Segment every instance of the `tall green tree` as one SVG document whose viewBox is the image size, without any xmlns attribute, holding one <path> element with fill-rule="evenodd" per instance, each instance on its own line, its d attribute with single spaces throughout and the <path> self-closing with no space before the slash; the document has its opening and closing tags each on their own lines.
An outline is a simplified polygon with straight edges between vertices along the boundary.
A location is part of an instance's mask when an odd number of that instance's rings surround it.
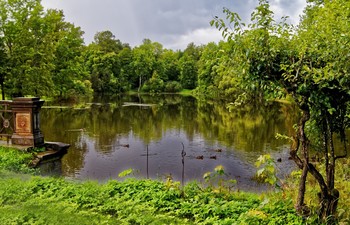
<svg viewBox="0 0 350 225">
<path fill-rule="evenodd" d="M 120 77 L 123 81 L 123 87 L 125 91 L 127 91 L 131 89 L 132 85 L 132 80 L 135 76 L 132 64 L 133 54 L 131 47 L 128 45 L 124 44 L 123 47 L 123 49 L 118 54 L 120 66 Z"/>
<path fill-rule="evenodd" d="M 172 50 L 169 50 L 165 49 L 161 56 L 160 61 L 161 61 L 160 65 L 164 67 L 163 71 L 164 70 L 162 78 L 165 82 L 170 81 L 178 81 L 180 76 L 179 65 L 180 52 L 176 52 Z"/>
<path fill-rule="evenodd" d="M 183 55 L 182 56 L 179 61 L 180 75 L 180 82 L 183 88 L 190 89 L 195 89 L 197 85 L 198 75 L 198 62 L 200 58 L 200 48 L 194 45 L 194 43 L 190 43 L 184 51 Z"/>
<path fill-rule="evenodd" d="M 160 63 L 160 58 L 163 51 L 163 47 L 160 43 L 154 42 L 148 39 L 143 40 L 143 44 L 133 49 L 133 61 L 132 65 L 134 69 L 136 76 L 134 80 L 134 87 L 138 87 L 138 91 L 140 91 L 143 84 L 151 78 L 154 73 L 158 73 L 156 75 L 162 77 L 163 72 L 163 68 Z"/>
<path fill-rule="evenodd" d="M 2 37 L 6 59 L 3 81 L 8 93 L 13 96 L 33 95 L 38 96 L 46 95 L 47 96 L 63 95 L 68 90 L 76 90 L 80 89 L 84 92 L 90 88 L 88 82 L 84 82 L 83 71 L 79 58 L 83 44 L 82 33 L 80 29 L 69 23 L 64 21 L 64 16 L 62 11 L 52 10 L 45 11 L 40 0 L 5 0 L 0 2 L 0 37 Z"/>
<path fill-rule="evenodd" d="M 54 70 L 52 71 L 53 81 L 55 85 L 55 89 L 59 97 L 70 98 L 75 96 L 91 94 L 92 90 L 91 87 L 91 83 L 89 80 L 89 75 L 84 67 L 84 64 L 82 55 L 84 48 L 84 41 L 82 37 L 83 33 L 79 27 L 76 27 L 72 24 L 64 21 L 64 16 L 62 11 L 48 10 L 46 17 L 47 21 L 51 21 L 47 24 L 48 29 L 52 29 L 51 33 L 57 41 L 54 54 L 55 55 L 54 62 Z"/>
<path fill-rule="evenodd" d="M 118 77 L 119 72 L 118 67 L 118 56 L 113 52 L 105 54 L 102 52 L 94 52 L 90 55 L 89 60 L 91 75 L 91 79 L 92 87 L 95 93 L 103 94 L 108 95 L 113 94 L 117 94 L 121 92 L 121 86 Z"/>
<path fill-rule="evenodd" d="M 350 3 L 345 1 L 335 1 L 312 1 L 308 6 L 297 33 L 292 43 L 295 48 L 290 63 L 285 65 L 283 77 L 290 87 L 289 92 L 293 93 L 302 107 L 303 116 L 300 127 L 299 137 L 302 147 L 301 158 L 296 154 L 298 149 L 294 148 L 293 157 L 299 167 L 303 169 L 303 177 L 309 173 L 314 176 L 318 183 L 320 188 L 319 198 L 320 202 L 319 218 L 330 223 L 334 222 L 340 192 L 335 188 L 335 164 L 337 160 L 347 155 L 345 131 L 349 126 L 349 114 L 350 92 L 349 55 L 347 50 L 350 46 L 350 33 L 348 26 L 350 15 Z M 311 140 L 315 138 L 302 132 L 304 124 L 311 121 L 317 129 L 316 135 L 318 142 L 318 150 L 324 157 L 325 170 L 323 175 L 309 160 Z M 297 206 L 302 207 L 305 203 L 303 192 L 305 187 L 303 183 L 306 178 L 300 184 Z M 336 149 L 334 145 L 336 134 L 343 144 L 343 149 Z"/>
<path fill-rule="evenodd" d="M 335 161 L 347 155 L 345 131 L 349 126 L 349 111 L 350 95 L 349 88 L 350 84 L 349 63 L 347 50 L 350 46 L 350 33 L 348 27 L 350 11 L 349 2 L 337 0 L 329 1 L 310 1 L 298 29 L 292 30 L 288 24 L 274 22 L 273 15 L 266 0 L 260 0 L 259 5 L 252 14 L 252 22 L 247 29 L 242 29 L 242 24 L 238 15 L 225 8 L 227 18 L 233 22 L 233 31 L 229 30 L 223 19 L 216 18 L 212 23 L 218 27 L 229 40 L 238 43 L 234 51 L 238 61 L 242 61 L 241 68 L 243 81 L 247 86 L 247 91 L 273 91 L 272 87 L 292 97 L 295 102 L 299 107 L 301 114 L 290 155 L 302 172 L 300 179 L 296 207 L 297 211 L 302 214 L 311 213 L 305 202 L 306 180 L 309 173 L 318 181 L 320 190 L 318 198 L 320 207 L 318 215 L 321 221 L 330 224 L 335 223 L 335 215 L 340 192 L 335 187 Z M 320 171 L 310 159 L 312 146 L 317 152 L 323 156 L 325 171 Z M 338 135 L 343 145 L 343 149 L 336 149 L 334 138 Z M 253 88 L 249 88 L 250 84 Z"/>
<path fill-rule="evenodd" d="M 106 53 L 113 52 L 117 53 L 123 49 L 123 45 L 121 41 L 120 40 L 115 38 L 115 36 L 111 31 L 107 30 L 106 31 L 98 32 L 95 34 L 94 39 L 94 44 L 96 44 L 98 49 L 99 50 Z"/>
<path fill-rule="evenodd" d="M 198 62 L 198 85 L 197 89 L 201 94 L 205 94 L 210 96 L 214 96 L 218 94 L 218 88 L 216 83 L 215 80 L 217 80 L 218 75 L 217 70 L 218 65 L 219 67 L 219 56 L 221 53 L 217 44 L 213 43 L 208 43 L 203 49 L 201 56 Z"/>
<path fill-rule="evenodd" d="M 113 33 L 109 31 L 104 31 L 96 33 L 94 42 L 87 47 L 84 53 L 85 66 L 89 72 L 91 76 L 90 80 L 95 93 L 110 95 L 119 94 L 130 89 L 132 74 L 133 76 L 131 65 L 132 55 L 131 48 L 127 44 L 123 44 L 120 40 L 116 39 Z"/>
<path fill-rule="evenodd" d="M 1 21 L 0 32 L 4 39 L 6 51 L 8 58 L 8 67 L 6 86 L 10 88 L 11 94 L 18 95 L 24 95 L 28 94 L 37 95 L 41 95 L 48 94 L 53 86 L 53 82 L 50 75 L 50 72 L 54 66 L 52 62 L 53 60 L 54 44 L 49 38 L 48 32 L 44 29 L 44 12 L 39 0 L 26 0 L 24 1 L 14 0 L 12 1 L 1 1 L 0 5 Z"/>
</svg>

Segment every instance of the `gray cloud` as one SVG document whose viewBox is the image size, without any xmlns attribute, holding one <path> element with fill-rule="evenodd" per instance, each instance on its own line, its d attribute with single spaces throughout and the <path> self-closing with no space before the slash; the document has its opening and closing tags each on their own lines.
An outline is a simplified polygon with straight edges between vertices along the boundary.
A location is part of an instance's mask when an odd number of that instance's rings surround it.
<svg viewBox="0 0 350 225">
<path fill-rule="evenodd" d="M 258 2 L 258 0 L 154 0 L 81 0 L 62 0 L 58 1 L 48 0 L 42 0 L 42 4 L 47 8 L 52 8 L 63 9 L 66 16 L 66 20 L 80 26 L 85 33 L 84 37 L 87 44 L 91 42 L 96 32 L 101 31 L 108 30 L 112 31 L 115 36 L 123 42 L 129 43 L 133 46 L 141 44 L 143 39 L 146 38 L 159 42 L 167 48 L 181 49 L 185 48 L 188 43 L 193 42 L 197 44 L 204 44 L 210 41 L 219 41 L 221 36 L 218 31 L 210 27 L 209 22 L 215 16 L 223 17 L 222 11 L 223 7 L 227 7 L 241 15 L 242 19 L 246 21 L 250 18 L 250 14 Z M 293 22 L 298 21 L 298 16 L 305 4 L 303 0 L 272 0 L 271 5 L 273 9 L 279 11 L 275 13 L 278 16 L 285 14 L 289 15 L 293 18 Z"/>
</svg>

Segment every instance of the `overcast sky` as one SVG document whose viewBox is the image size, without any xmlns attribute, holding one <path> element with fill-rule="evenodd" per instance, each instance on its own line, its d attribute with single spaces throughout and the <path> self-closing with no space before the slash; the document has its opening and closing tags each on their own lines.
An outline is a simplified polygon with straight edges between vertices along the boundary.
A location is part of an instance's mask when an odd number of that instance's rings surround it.
<svg viewBox="0 0 350 225">
<path fill-rule="evenodd" d="M 210 26 L 209 22 L 214 16 L 225 17 L 222 13 L 223 7 L 227 7 L 232 11 L 239 13 L 243 20 L 247 21 L 250 17 L 252 11 L 258 3 L 258 0 L 41 0 L 45 8 L 63 9 L 67 21 L 73 23 L 81 28 L 85 33 L 84 37 L 86 45 L 91 43 L 96 32 L 109 30 L 120 40 L 124 43 L 128 43 L 133 47 L 141 44 L 143 39 L 147 38 L 154 42 L 160 42 L 165 48 L 172 49 L 184 49 L 189 43 L 194 42 L 196 45 L 205 44 L 212 41 L 216 42 L 222 39 L 220 32 Z M 299 20 L 299 16 L 306 4 L 306 0 L 270 0 L 271 9 L 275 12 L 276 20 L 282 16 L 289 16 L 292 23 L 296 24 Z"/>
</svg>

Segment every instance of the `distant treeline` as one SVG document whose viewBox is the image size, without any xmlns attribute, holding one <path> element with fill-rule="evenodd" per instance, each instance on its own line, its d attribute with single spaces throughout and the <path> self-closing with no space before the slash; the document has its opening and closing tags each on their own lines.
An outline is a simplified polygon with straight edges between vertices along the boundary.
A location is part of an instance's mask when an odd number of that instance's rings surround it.
<svg viewBox="0 0 350 225">
<path fill-rule="evenodd" d="M 117 39 L 113 33 L 109 31 L 97 32 L 92 43 L 86 46 L 82 37 L 84 33 L 80 28 L 65 20 L 63 11 L 50 9 L 45 11 L 40 0 L 5 0 L 0 2 L 0 83 L 4 94 L 9 97 L 30 95 L 41 96 L 52 96 L 65 98 L 96 93 L 109 95 L 134 90 L 148 92 L 177 92 L 183 89 L 194 89 L 201 86 L 203 90 L 208 89 L 212 91 L 218 90 L 218 83 L 213 81 L 220 69 L 220 49 L 231 48 L 227 43 L 216 44 L 212 43 L 205 46 L 200 46 L 190 43 L 185 50 L 174 51 L 163 47 L 160 43 L 145 39 L 141 45 L 133 48 Z"/>
<path fill-rule="evenodd" d="M 246 98 L 250 96 L 261 97 L 267 93 L 279 96 L 284 93 L 280 89 L 255 79 L 259 75 L 269 76 L 275 73 L 284 73 L 283 69 L 288 53 L 293 54 L 294 47 L 284 41 L 300 34 L 292 30 L 287 23 L 277 23 L 273 21 L 273 13 L 267 14 L 258 6 L 252 16 L 252 24 L 240 30 L 239 25 L 238 15 L 228 19 L 236 23 L 232 28 L 224 26 L 226 21 L 217 18 L 210 22 L 222 31 L 226 41 L 198 46 L 190 42 L 185 50 L 176 50 L 166 49 L 159 43 L 145 38 L 140 46 L 132 47 L 127 43 L 123 43 L 110 31 L 96 32 L 93 43 L 86 45 L 83 38 L 83 31 L 72 23 L 65 21 L 63 10 L 44 9 L 40 0 L 1 0 L 0 5 L 0 83 L 3 95 L 8 97 L 29 95 L 68 98 L 83 95 L 99 94 L 110 95 L 122 93 L 130 90 L 148 92 L 177 92 L 183 89 L 193 89 L 195 93 L 215 97 L 221 96 Z M 312 16 L 309 9 L 309 14 L 304 15 L 305 21 Z M 266 89 L 273 89 L 273 92 L 267 92 Z M 265 62 L 271 63 L 267 68 Z"/>
</svg>

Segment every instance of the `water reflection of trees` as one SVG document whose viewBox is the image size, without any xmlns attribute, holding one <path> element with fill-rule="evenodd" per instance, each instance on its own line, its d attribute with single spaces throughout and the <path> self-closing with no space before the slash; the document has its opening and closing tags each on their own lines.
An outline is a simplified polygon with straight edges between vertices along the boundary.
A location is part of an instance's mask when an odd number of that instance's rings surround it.
<svg viewBox="0 0 350 225">
<path fill-rule="evenodd" d="M 42 109 L 42 127 L 46 140 L 58 140 L 73 143 L 78 142 L 79 132 L 67 132 L 67 130 L 80 129 L 97 144 L 96 150 L 105 152 L 113 151 L 113 148 L 101 148 L 101 146 L 112 146 L 122 137 L 126 137 L 131 134 L 142 140 L 145 144 L 161 140 L 164 133 L 172 129 L 183 130 L 190 142 L 197 133 L 203 136 L 211 145 L 218 141 L 222 145 L 240 150 L 262 152 L 268 145 L 272 150 L 284 144 L 284 141 L 275 139 L 275 133 L 291 134 L 293 122 L 290 118 L 294 118 L 295 111 L 292 106 L 278 103 L 271 103 L 263 105 L 247 105 L 228 111 L 226 103 L 216 101 L 206 102 L 198 101 L 191 97 L 184 97 L 177 95 L 165 95 L 155 96 L 148 95 L 144 96 L 131 96 L 117 99 L 113 102 L 98 104 L 92 104 L 89 109 Z M 123 106 L 123 101 L 131 101 L 155 105 L 147 107 L 143 106 Z M 84 149 L 76 153 L 74 158 L 81 163 L 84 156 Z"/>
<path fill-rule="evenodd" d="M 275 137 L 276 133 L 291 135 L 293 134 L 293 123 L 292 119 L 288 118 L 289 114 L 296 113 L 292 105 L 281 104 L 276 102 L 272 103 L 267 103 L 260 105 L 245 105 L 228 110 L 227 105 L 228 104 L 211 102 L 200 104 L 199 108 L 200 116 L 199 114 L 200 133 L 204 135 L 209 140 L 217 140 L 230 147 L 234 146 L 235 150 L 240 150 L 257 152 L 274 149 L 286 143 L 284 140 L 277 140 Z"/>
</svg>

